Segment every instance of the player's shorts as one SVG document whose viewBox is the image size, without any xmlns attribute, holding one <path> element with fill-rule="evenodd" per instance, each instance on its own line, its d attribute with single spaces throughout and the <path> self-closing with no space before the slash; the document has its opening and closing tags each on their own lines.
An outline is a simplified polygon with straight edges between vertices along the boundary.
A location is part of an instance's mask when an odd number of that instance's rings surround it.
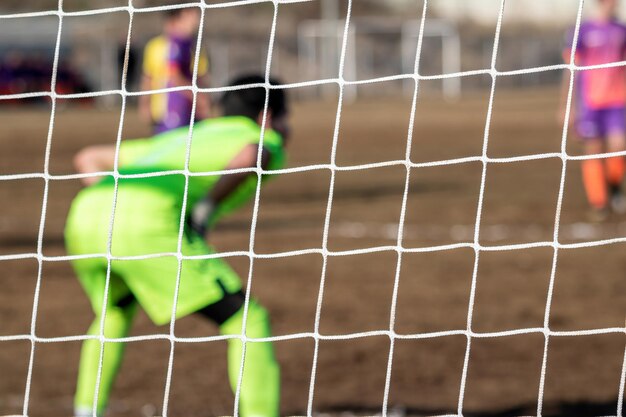
<svg viewBox="0 0 626 417">
<path fill-rule="evenodd" d="M 576 123 L 577 134 L 583 139 L 587 139 L 605 138 L 609 135 L 614 134 L 622 134 L 626 133 L 626 108 L 620 107 L 597 109 L 590 109 L 583 106 L 579 111 Z"/>
<path fill-rule="evenodd" d="M 108 305 L 115 305 L 129 299 L 136 299 L 152 320 L 160 326 L 171 321 L 179 263 L 177 256 L 179 221 L 180 215 L 173 210 L 154 211 L 146 210 L 151 200 L 157 198 L 153 190 L 137 187 L 119 187 L 112 237 L 111 252 L 112 257 L 132 257 L 137 259 L 112 259 L 108 297 Z M 101 313 L 107 274 L 107 252 L 113 193 L 112 187 L 92 187 L 82 191 L 73 202 L 67 222 L 65 233 L 66 245 L 69 255 L 98 255 L 71 261 L 80 281 L 97 315 Z M 227 294 L 232 294 L 241 290 L 241 279 L 222 258 L 182 260 L 176 317 L 183 317 L 219 301 Z M 181 241 L 181 253 L 186 256 L 204 256 L 213 254 L 214 250 L 197 234 L 185 231 Z"/>
</svg>

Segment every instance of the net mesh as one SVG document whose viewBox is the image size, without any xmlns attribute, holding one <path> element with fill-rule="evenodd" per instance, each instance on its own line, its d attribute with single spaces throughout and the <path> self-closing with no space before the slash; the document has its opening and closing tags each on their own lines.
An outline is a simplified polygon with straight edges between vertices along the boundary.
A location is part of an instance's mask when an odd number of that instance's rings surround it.
<svg viewBox="0 0 626 417">
<path fill-rule="evenodd" d="M 63 11 L 63 0 L 59 0 L 57 10 L 28 13 L 0 15 L 0 20 L 54 16 L 59 19 L 50 91 L 44 91 L 0 96 L 0 101 L 48 96 L 52 103 L 43 171 L 23 174 L 0 175 L 0 182 L 37 178 L 45 183 L 36 252 L 0 256 L 0 260 L 36 259 L 39 265 L 29 334 L 0 336 L 0 341 L 30 341 L 30 355 L 22 414 L 28 416 L 34 361 L 39 343 L 57 343 L 95 339 L 102 345 L 98 375 L 102 372 L 102 349 L 107 342 L 134 342 L 152 340 L 167 340 L 171 344 L 163 398 L 163 415 L 167 417 L 176 343 L 198 343 L 238 338 L 242 341 L 244 359 L 246 343 L 310 338 L 314 341 L 313 367 L 311 371 L 307 415 L 312 416 L 320 341 L 386 336 L 390 341 L 382 414 L 387 416 L 395 342 L 404 339 L 428 339 L 457 335 L 465 336 L 467 340 L 456 415 L 462 416 L 472 341 L 478 338 L 493 338 L 526 334 L 542 334 L 545 340 L 539 385 L 537 415 L 542 415 L 547 365 L 549 360 L 549 347 L 551 338 L 611 334 L 626 334 L 626 327 L 602 328 L 578 331 L 553 331 L 549 327 L 550 312 L 560 250 L 625 243 L 625 237 L 564 244 L 559 241 L 559 229 L 567 166 L 570 161 L 626 155 L 622 152 L 580 156 L 570 155 L 566 152 L 568 122 L 563 125 L 561 151 L 504 158 L 490 158 L 487 153 L 497 78 L 565 69 L 571 74 L 565 119 L 569 120 L 574 88 L 574 75 L 580 71 L 626 65 L 626 61 L 583 67 L 575 64 L 576 42 L 572 45 L 570 63 L 499 72 L 496 63 L 506 0 L 500 2 L 490 67 L 484 69 L 426 76 L 420 74 L 420 62 L 429 0 L 424 0 L 413 73 L 352 81 L 344 79 L 345 60 L 353 1 L 348 0 L 340 53 L 340 63 L 337 77 L 274 86 L 269 82 L 279 9 L 282 4 L 314 1 L 310 0 L 244 0 L 225 3 L 209 4 L 204 1 L 157 7 L 135 7 L 132 0 L 125 6 L 73 12 Z M 183 338 L 176 335 L 176 321 L 171 321 L 168 334 L 145 335 L 114 339 L 104 338 L 105 307 L 101 315 L 100 334 L 45 338 L 37 336 L 35 331 L 44 263 L 98 257 L 108 259 L 106 289 L 110 283 L 111 261 L 174 256 L 179 260 L 173 311 L 175 311 L 183 259 L 199 259 L 183 256 L 181 251 L 184 223 L 182 215 L 179 231 L 177 252 L 130 257 L 114 257 L 111 253 L 112 230 L 119 179 L 161 175 L 184 174 L 186 182 L 182 213 L 186 210 L 188 181 L 191 176 L 220 175 L 227 172 L 189 172 L 189 162 L 193 124 L 189 128 L 185 168 L 180 171 L 166 171 L 155 174 L 122 175 L 118 171 L 117 156 L 122 138 L 124 119 L 128 97 L 188 90 L 194 94 L 192 122 L 198 93 L 215 93 L 253 87 L 288 89 L 334 84 L 340 88 L 329 164 L 301 166 L 271 171 L 274 175 L 321 170 L 331 172 L 321 248 L 266 254 L 255 253 L 255 235 L 260 201 L 261 177 L 267 172 L 260 168 L 231 170 L 227 173 L 246 172 L 256 175 L 257 181 L 248 250 L 211 254 L 203 258 L 224 258 L 242 256 L 249 258 L 248 289 L 252 284 L 255 259 L 281 258 L 309 254 L 319 254 L 324 258 L 313 331 L 260 339 L 247 338 L 244 331 L 241 335 Z M 203 23 L 207 13 L 216 8 L 245 6 L 259 3 L 273 3 L 274 10 L 265 68 L 265 83 L 233 87 L 199 88 L 197 84 L 198 59 L 195 63 L 191 86 L 136 92 L 127 91 L 126 84 L 133 20 L 136 14 L 162 11 L 178 8 L 195 7 L 201 10 L 201 21 L 195 57 L 200 56 Z M 552 240 L 510 245 L 485 246 L 480 243 L 481 219 L 487 174 L 489 165 L 558 158 L 562 165 Z M 470 247 L 475 253 L 466 329 L 412 334 L 399 334 L 394 331 L 402 257 L 405 253 L 445 251 Z M 486 333 L 473 332 L 472 323 L 480 254 L 487 251 L 508 251 L 539 247 L 552 248 L 553 256 L 543 326 Z M 491 76 L 491 86 L 481 154 L 462 158 L 416 163 L 410 159 L 416 108 L 421 81 L 469 77 L 478 75 Z M 481 162 L 482 171 L 473 240 L 454 244 L 415 248 L 402 247 L 411 170 L 417 168 L 461 164 L 467 162 Z M 410 120 L 408 128 L 405 159 L 358 165 L 340 166 L 335 164 L 345 87 L 405 79 L 414 83 Z M 343 171 L 359 171 L 388 166 L 403 166 L 406 174 L 396 245 L 333 252 L 327 249 L 336 173 Z M 380 252 L 397 251 L 397 261 L 389 327 L 381 330 L 341 335 L 322 335 L 319 330 L 328 259 L 332 257 Z M 75 16 L 100 15 L 114 12 L 126 12 L 130 17 L 120 89 L 76 94 L 59 94 L 55 92 L 64 18 Z M 62 181 L 102 175 L 112 176 L 116 181 L 109 233 L 107 253 L 84 256 L 45 256 L 42 250 L 49 190 L 51 181 Z M 52 175 L 49 169 L 57 100 L 104 96 L 118 94 L 121 98 L 121 116 L 117 134 L 116 161 L 113 171 L 88 174 Z M 620 380 L 616 415 L 621 417 L 626 383 L 626 350 Z M 238 407 L 244 364 L 242 360 L 235 397 L 234 415 L 238 415 Z M 583 13 L 584 0 L 579 0 L 574 39 L 577 39 Z M 244 330 L 249 301 L 248 294 L 245 301 Z M 256 165 L 260 167 L 261 151 L 260 147 Z M 266 94 L 265 114 L 270 96 Z M 106 306 L 107 289 L 102 306 Z M 97 397 L 99 383 L 95 388 Z"/>
</svg>

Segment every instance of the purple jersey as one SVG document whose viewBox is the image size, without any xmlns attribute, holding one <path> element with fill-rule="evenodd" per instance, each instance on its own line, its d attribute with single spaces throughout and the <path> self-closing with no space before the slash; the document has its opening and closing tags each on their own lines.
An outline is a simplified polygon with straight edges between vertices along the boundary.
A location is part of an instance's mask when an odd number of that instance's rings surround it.
<svg viewBox="0 0 626 417">
<path fill-rule="evenodd" d="M 615 20 L 605 22 L 589 21 L 581 24 L 577 41 L 576 56 L 576 65 L 581 66 L 593 66 L 623 61 L 626 56 L 626 26 Z M 577 97 L 580 105 L 589 109 L 595 109 L 612 108 L 617 106 L 622 107 L 626 104 L 626 67 L 622 66 L 616 67 L 584 70 L 577 72 Z M 566 60 L 569 60 L 569 46 L 565 52 Z"/>
<path fill-rule="evenodd" d="M 583 139 L 593 139 L 604 138 L 612 134 L 623 134 L 626 130 L 626 68 L 621 66 L 606 68 L 577 70 L 575 77 L 576 87 L 575 94 L 577 111 L 576 130 Z M 577 41 L 575 61 L 577 66 L 587 67 L 623 61 L 626 56 L 626 26 L 615 20 L 609 21 L 589 21 L 581 24 Z M 573 30 L 569 37 L 569 43 L 564 53 L 564 57 L 566 61 L 570 59 Z"/>
<path fill-rule="evenodd" d="M 170 36 L 160 36 L 150 41 L 144 51 L 144 74 L 151 79 L 151 89 L 155 90 L 180 86 L 181 77 L 186 85 L 191 86 L 195 59 L 196 38 L 178 38 Z M 151 98 L 151 112 L 155 129 L 155 134 L 180 127 L 189 125 L 191 117 L 192 102 L 187 91 L 176 91 L 167 93 L 154 95 Z M 198 77 L 204 76 L 208 71 L 208 60 L 202 54 L 198 63 Z"/>
</svg>

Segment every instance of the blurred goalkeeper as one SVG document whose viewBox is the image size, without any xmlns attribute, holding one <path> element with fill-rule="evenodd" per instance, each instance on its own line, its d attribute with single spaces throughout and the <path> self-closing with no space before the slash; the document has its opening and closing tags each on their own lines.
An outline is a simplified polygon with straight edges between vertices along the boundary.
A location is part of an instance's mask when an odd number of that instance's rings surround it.
<svg viewBox="0 0 626 417">
<path fill-rule="evenodd" d="M 187 86 L 191 86 L 195 62 L 195 54 L 200 18 L 200 12 L 198 8 L 185 8 L 166 11 L 164 34 L 149 41 L 144 50 L 143 65 L 142 90 L 144 91 Z M 193 94 L 190 90 L 183 90 L 157 94 L 140 96 L 139 107 L 142 117 L 153 126 L 153 130 L 155 134 L 163 132 L 190 124 Z M 210 112 L 210 102 L 207 94 L 198 94 L 196 100 L 196 116 L 199 121 L 208 117 Z M 201 52 L 198 62 L 198 87 L 208 85 L 208 58 Z"/>
<path fill-rule="evenodd" d="M 177 252 L 185 179 L 182 174 L 167 174 L 158 172 L 184 169 L 187 150 L 188 128 L 181 128 L 152 138 L 122 141 L 119 153 L 119 173 L 124 174 L 154 174 L 147 177 L 119 178 L 111 252 L 113 257 L 134 257 Z M 189 170 L 194 173 L 256 168 L 266 95 L 265 88 L 255 87 L 226 92 L 221 100 L 224 116 L 199 122 L 194 127 L 190 153 Z M 105 338 L 122 338 L 128 335 L 136 311 L 139 305 L 158 326 L 170 322 L 178 267 L 177 257 L 171 255 L 144 259 L 112 260 L 105 323 Z M 195 313 L 214 321 L 223 335 L 239 335 L 242 331 L 243 307 L 245 298 L 240 278 L 222 258 L 183 260 L 176 312 L 177 319 Z M 221 217 L 246 203 L 256 194 L 257 173 L 244 172 L 235 174 L 189 177 L 182 252 L 184 256 L 205 257 L 216 252 L 205 242 L 205 234 Z M 114 189 L 113 177 L 84 179 L 88 187 L 80 192 L 72 203 L 65 232 L 67 250 L 70 255 L 106 254 Z M 279 416 L 280 377 L 272 342 L 247 342 L 245 368 L 240 397 L 241 416 Z M 284 146 L 288 136 L 286 96 L 281 89 L 270 89 L 261 157 L 262 169 L 273 170 L 282 167 L 285 160 Z M 99 335 L 107 271 L 106 257 L 75 259 L 73 266 L 97 316 L 89 330 L 90 335 Z M 82 348 L 75 405 L 75 416 L 91 416 L 100 352 L 99 340 L 86 340 Z M 99 415 L 103 415 L 123 355 L 124 343 L 106 343 L 97 408 Z M 81 174 L 113 170 L 115 150 L 111 145 L 85 148 L 75 159 L 76 168 Z M 246 336 L 251 339 L 271 337 L 267 310 L 251 299 L 248 310 Z M 228 340 L 228 370 L 231 387 L 235 389 L 240 371 L 242 345 L 239 338 Z M 248 76 L 237 79 L 232 86 L 264 83 L 264 77 Z"/>
<path fill-rule="evenodd" d="M 622 65 L 617 67 L 578 71 L 575 76 L 575 101 L 572 107 L 576 131 L 583 141 L 586 154 L 591 155 L 607 152 L 618 152 L 626 150 L 626 68 Z M 583 22 L 580 26 L 576 50 L 576 64 L 580 66 L 589 66 L 620 62 L 626 59 L 626 26 L 617 20 L 616 13 L 619 0 L 597 0 L 597 12 L 593 19 Z M 622 193 L 622 184 L 626 166 L 624 156 L 599 159 L 588 159 L 583 161 L 582 166 L 583 182 L 591 209 L 591 219 L 595 221 L 604 220 L 608 215 L 610 209 L 619 214 L 626 212 L 626 201 Z M 568 84 L 568 80 L 564 78 L 562 107 L 561 112 L 564 118 Z M 569 48 L 564 52 L 565 60 L 569 61 L 571 53 Z"/>
</svg>

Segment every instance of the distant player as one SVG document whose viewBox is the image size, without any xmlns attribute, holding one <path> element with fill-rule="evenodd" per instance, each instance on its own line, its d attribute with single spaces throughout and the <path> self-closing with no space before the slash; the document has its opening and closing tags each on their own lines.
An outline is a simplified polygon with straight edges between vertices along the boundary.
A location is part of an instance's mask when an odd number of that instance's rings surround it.
<svg viewBox="0 0 626 417">
<path fill-rule="evenodd" d="M 144 50 L 143 66 L 142 91 L 155 90 L 173 87 L 191 86 L 195 62 L 195 55 L 200 18 L 200 12 L 198 8 L 185 8 L 167 11 L 164 29 L 164 34 L 149 41 Z M 153 126 L 153 130 L 155 134 L 163 132 L 190 124 L 193 96 L 190 90 L 140 96 L 139 106 L 142 117 Z M 208 95 L 198 93 L 197 98 L 196 119 L 201 120 L 209 116 L 210 106 Z M 202 52 L 198 62 L 198 86 L 202 87 L 208 85 L 208 60 Z"/>
<path fill-rule="evenodd" d="M 622 66 L 611 68 L 580 71 L 575 74 L 575 91 L 572 109 L 576 131 L 583 141 L 586 154 L 590 155 L 608 152 L 624 151 L 626 147 L 626 68 Z M 619 0 L 597 0 L 597 12 L 595 17 L 581 24 L 577 41 L 576 62 L 578 66 L 588 66 L 623 61 L 626 57 L 626 26 L 617 20 L 616 12 Z M 607 217 L 610 209 L 617 213 L 626 213 L 626 202 L 621 191 L 625 170 L 625 160 L 622 156 L 613 158 L 584 160 L 582 164 L 583 182 L 591 209 L 592 220 L 601 221 Z M 569 63 L 571 52 L 569 48 L 564 52 L 565 60 Z M 564 98 L 567 93 L 568 80 L 564 79 Z M 561 112 L 565 113 L 563 105 Z"/>
<path fill-rule="evenodd" d="M 112 256 L 124 257 L 177 252 L 181 212 L 185 190 L 185 176 L 176 174 L 141 178 L 120 178 L 112 236 Z M 256 167 L 266 90 L 259 87 L 226 92 L 221 102 L 225 116 L 198 122 L 194 128 L 189 167 L 191 172 L 209 172 Z M 136 311 L 139 305 L 158 326 L 170 323 L 178 264 L 176 256 L 165 256 L 135 260 L 112 261 L 106 313 L 105 334 L 106 338 L 122 338 L 128 335 Z M 240 278 L 222 258 L 183 260 L 176 314 L 177 319 L 195 313 L 214 321 L 223 335 L 240 335 L 242 330 L 244 295 Z M 256 193 L 257 174 L 244 173 L 217 176 L 190 176 L 188 185 L 184 235 L 182 239 L 182 255 L 200 257 L 215 254 L 214 249 L 206 244 L 204 235 L 219 219 L 249 201 Z M 86 179 L 88 187 L 80 192 L 73 202 L 68 216 L 65 233 L 67 252 L 72 255 L 106 254 L 114 187 L 113 177 Z M 240 400 L 241 416 L 276 417 L 279 412 L 280 377 L 272 342 L 248 342 L 246 350 L 245 369 Z M 157 173 L 161 171 L 185 169 L 188 129 L 182 128 L 148 139 L 122 141 L 119 155 L 119 169 L 122 174 Z M 286 97 L 281 89 L 270 91 L 261 163 L 264 169 L 273 170 L 283 166 L 285 159 L 284 149 L 288 134 Z M 73 266 L 96 314 L 88 334 L 99 335 L 107 267 L 106 257 L 75 259 Z M 91 416 L 101 346 L 97 339 L 83 342 L 75 401 L 75 416 Z M 99 417 L 104 414 L 115 377 L 122 360 L 124 345 L 120 343 L 106 343 L 97 409 Z M 76 168 L 81 174 L 113 169 L 115 149 L 109 145 L 85 148 L 75 157 Z M 252 298 L 248 308 L 246 337 L 265 338 L 271 336 L 268 312 Z M 228 370 L 231 386 L 235 389 L 240 371 L 242 345 L 239 339 L 229 339 L 228 344 Z M 231 85 L 240 85 L 265 82 L 259 75 L 239 78 Z"/>
</svg>

